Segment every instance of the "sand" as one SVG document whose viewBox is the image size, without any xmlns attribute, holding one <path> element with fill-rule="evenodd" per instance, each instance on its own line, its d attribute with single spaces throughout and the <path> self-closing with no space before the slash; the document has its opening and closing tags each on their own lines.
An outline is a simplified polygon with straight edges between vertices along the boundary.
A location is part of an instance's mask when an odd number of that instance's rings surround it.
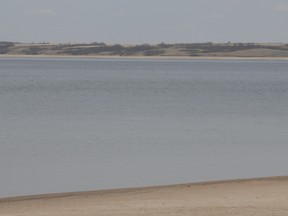
<svg viewBox="0 0 288 216">
<path fill-rule="evenodd" d="M 288 216 L 288 177 L 272 177 L 270 178 L 263 178 L 243 180 L 224 181 L 203 183 L 141 188 L 98 191 L 43 195 L 0 199 L 0 215 L 5 216 L 9 215 L 18 216 L 79 216 L 126 215 L 124 216 L 147 215 L 168 215 L 221 216 L 237 216 L 241 215 L 250 216 Z"/>
<path fill-rule="evenodd" d="M 288 61 L 288 57 L 252 57 L 222 56 L 197 56 L 199 57 L 193 56 L 172 56 L 174 55 L 168 56 L 129 56 L 107 55 L 39 55 L 32 55 L 10 54 L 0 54 L 0 58 L 4 59 L 7 58 L 48 58 L 79 59 L 84 59 L 88 58 L 95 59 L 131 59 L 164 60 L 221 60 L 219 61 L 226 60 L 264 60 L 277 61 L 279 60 Z"/>
</svg>

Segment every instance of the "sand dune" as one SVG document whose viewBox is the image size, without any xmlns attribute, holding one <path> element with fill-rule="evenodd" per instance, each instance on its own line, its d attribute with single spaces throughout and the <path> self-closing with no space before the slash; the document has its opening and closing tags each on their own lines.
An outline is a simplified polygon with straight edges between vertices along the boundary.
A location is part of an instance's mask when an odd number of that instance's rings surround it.
<svg viewBox="0 0 288 216">
<path fill-rule="evenodd" d="M 217 216 L 249 215 L 254 216 L 288 215 L 288 177 L 274 177 L 272 178 L 263 178 L 243 180 L 226 181 L 190 184 L 166 186 L 141 188 L 85 192 L 57 194 L 43 195 L 0 199 L 0 216 L 14 215 L 29 216 L 40 216 L 44 215 L 63 216 L 86 215 L 84 216 L 117 215 L 192 215 L 206 216 L 210 215 Z"/>
</svg>

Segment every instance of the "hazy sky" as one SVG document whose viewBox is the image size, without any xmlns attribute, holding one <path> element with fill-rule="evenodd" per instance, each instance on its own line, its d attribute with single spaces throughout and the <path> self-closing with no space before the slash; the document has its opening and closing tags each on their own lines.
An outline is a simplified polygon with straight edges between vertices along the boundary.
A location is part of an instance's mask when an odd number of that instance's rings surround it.
<svg viewBox="0 0 288 216">
<path fill-rule="evenodd" d="M 123 43 L 158 43 L 163 42 L 168 43 L 191 42 L 276 42 L 288 42 L 288 0 L 0 0 L 0 41 L 39 42 L 45 41 L 50 42 L 88 42 Z"/>
</svg>

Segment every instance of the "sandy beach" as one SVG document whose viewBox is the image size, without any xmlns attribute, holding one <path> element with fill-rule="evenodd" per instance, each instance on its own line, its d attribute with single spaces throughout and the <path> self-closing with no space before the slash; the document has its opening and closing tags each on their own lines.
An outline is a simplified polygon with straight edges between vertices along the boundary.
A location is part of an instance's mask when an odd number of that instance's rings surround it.
<svg viewBox="0 0 288 216">
<path fill-rule="evenodd" d="M 42 195 L 0 199 L 0 215 L 3 216 L 13 215 L 30 216 L 48 215 L 59 216 L 83 215 L 87 216 L 98 215 L 132 215 L 178 215 L 221 216 L 246 215 L 261 216 L 272 215 L 283 216 L 288 215 L 288 177 L 273 177 L 269 178 L 265 178 L 225 181 L 166 186 L 126 189 L 71 193 Z"/>
<path fill-rule="evenodd" d="M 108 55 L 32 55 L 10 54 L 0 54 L 0 58 L 49 58 L 70 59 L 68 58 L 75 59 L 84 59 L 88 58 L 93 59 L 133 59 L 162 60 L 221 60 L 267 60 L 265 61 L 282 60 L 287 61 L 288 57 L 242 57 L 232 56 L 228 57 L 220 56 L 197 56 L 199 57 L 193 56 L 130 56 Z"/>
</svg>

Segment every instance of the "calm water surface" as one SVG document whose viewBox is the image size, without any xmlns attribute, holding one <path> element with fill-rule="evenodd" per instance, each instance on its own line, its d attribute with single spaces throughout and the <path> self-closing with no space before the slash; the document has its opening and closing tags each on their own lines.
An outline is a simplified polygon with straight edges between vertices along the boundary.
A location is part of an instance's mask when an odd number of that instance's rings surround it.
<svg viewBox="0 0 288 216">
<path fill-rule="evenodd" d="M 0 197 L 45 193 L 168 184 L 224 179 L 279 175 L 287 175 L 288 159 L 288 61 L 221 61 L 102 59 L 32 59 L 0 58 Z"/>
</svg>

